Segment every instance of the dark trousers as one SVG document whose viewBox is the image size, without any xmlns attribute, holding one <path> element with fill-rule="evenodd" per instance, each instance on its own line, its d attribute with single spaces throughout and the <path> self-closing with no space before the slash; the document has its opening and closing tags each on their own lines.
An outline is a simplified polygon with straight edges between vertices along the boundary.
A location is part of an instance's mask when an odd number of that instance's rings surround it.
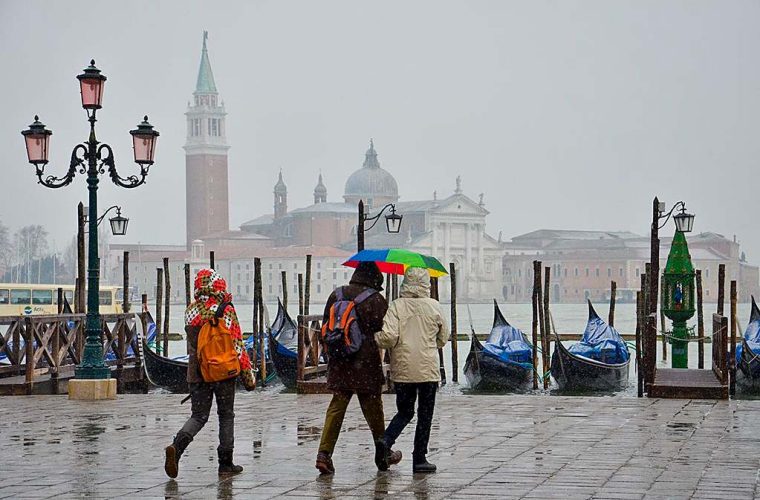
<svg viewBox="0 0 760 500">
<path fill-rule="evenodd" d="M 413 454 L 418 457 L 427 455 L 427 449 L 434 410 L 436 393 L 439 382 L 407 383 L 394 382 L 396 395 L 397 413 L 393 418 L 385 432 L 384 438 L 387 446 L 391 448 L 403 430 L 413 418 L 415 413 L 414 408 L 416 399 L 419 395 L 417 411 L 418 415 L 415 433 Z"/>
<path fill-rule="evenodd" d="M 208 420 L 210 413 L 212 400 L 215 396 L 219 423 L 219 442 L 218 451 L 232 451 L 234 447 L 234 403 L 236 384 L 235 378 L 219 382 L 194 384 L 191 397 L 192 405 L 192 414 L 180 431 L 189 434 L 194 437 L 204 426 Z"/>
</svg>

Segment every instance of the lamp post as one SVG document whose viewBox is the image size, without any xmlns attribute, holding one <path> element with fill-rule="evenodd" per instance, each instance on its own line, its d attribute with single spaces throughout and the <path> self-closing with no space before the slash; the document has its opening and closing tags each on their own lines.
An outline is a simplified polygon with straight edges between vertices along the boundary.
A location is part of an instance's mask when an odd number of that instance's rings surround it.
<svg viewBox="0 0 760 500">
<path fill-rule="evenodd" d="M 396 213 L 395 205 L 390 203 L 386 205 L 374 216 L 370 217 L 365 213 L 363 200 L 360 200 L 358 204 L 357 248 L 360 251 L 364 250 L 364 233 L 372 229 L 386 209 L 390 209 L 390 213 L 385 216 L 386 228 L 389 233 L 399 233 L 403 216 Z M 365 222 L 372 221 L 371 225 L 365 229 Z"/>
<path fill-rule="evenodd" d="M 120 176 L 116 169 L 113 152 L 109 145 L 98 141 L 95 133 L 96 113 L 102 106 L 103 89 L 106 78 L 92 60 L 89 66 L 77 78 L 80 83 L 82 106 L 86 111 L 90 125 L 90 133 L 87 141 L 76 145 L 72 150 L 69 168 L 63 178 L 45 174 L 51 131 L 45 128 L 37 116 L 28 129 L 21 132 L 25 139 L 29 163 L 34 164 L 39 183 L 48 188 L 61 188 L 71 183 L 77 173 L 86 174 L 89 194 L 89 227 L 88 270 L 87 274 L 88 286 L 86 325 L 86 340 L 80 364 L 75 369 L 75 379 L 94 379 L 101 380 L 110 378 L 110 369 L 104 363 L 101 339 L 101 320 L 99 310 L 99 265 L 97 225 L 102 219 L 97 216 L 97 194 L 99 175 L 107 172 L 114 184 L 126 188 L 134 188 L 144 183 L 150 167 L 154 162 L 155 143 L 159 134 L 149 123 L 146 116 L 136 129 L 129 131 L 133 138 L 134 160 L 140 167 L 140 172 L 125 178 Z M 110 221 L 113 230 L 126 231 L 127 219 L 122 217 L 117 206 L 117 216 Z M 96 394 L 87 399 L 97 399 L 101 397 Z"/>
<path fill-rule="evenodd" d="M 663 313 L 673 321 L 673 337 L 683 339 L 687 338 L 686 322 L 694 313 L 693 304 L 694 274 L 684 233 L 691 232 L 695 215 L 687 213 L 685 203 L 681 200 L 665 213 L 665 204 L 654 198 L 651 246 L 651 273 L 647 278 L 649 282 L 649 292 L 648 315 L 656 333 L 656 315 L 659 291 L 659 242 L 658 231 L 664 227 L 672 217 L 676 228 L 663 280 Z M 687 340 L 672 340 L 672 367 L 677 368 L 686 368 L 688 363 Z M 681 212 L 673 215 L 678 208 Z M 655 356 L 652 352 L 651 363 Z M 691 314 L 687 313 L 691 307 Z"/>
</svg>

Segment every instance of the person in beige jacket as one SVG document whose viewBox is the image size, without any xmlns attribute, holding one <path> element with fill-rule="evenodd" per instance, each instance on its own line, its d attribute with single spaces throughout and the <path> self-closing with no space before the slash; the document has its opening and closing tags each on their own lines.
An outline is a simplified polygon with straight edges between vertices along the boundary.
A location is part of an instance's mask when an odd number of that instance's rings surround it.
<svg viewBox="0 0 760 500">
<path fill-rule="evenodd" d="M 438 349 L 445 345 L 450 335 L 448 325 L 444 320 L 438 302 L 430 297 L 430 278 L 427 270 L 419 268 L 408 268 L 404 276 L 399 298 L 391 303 L 385 316 L 382 330 L 374 335 L 379 348 L 390 349 L 391 379 L 395 384 L 397 412 L 384 433 L 385 450 L 390 450 L 398 437 L 414 416 L 415 401 L 419 398 L 417 409 L 418 415 L 414 441 L 413 472 L 435 472 L 436 466 L 428 462 L 426 457 L 438 383 L 440 379 Z"/>
</svg>

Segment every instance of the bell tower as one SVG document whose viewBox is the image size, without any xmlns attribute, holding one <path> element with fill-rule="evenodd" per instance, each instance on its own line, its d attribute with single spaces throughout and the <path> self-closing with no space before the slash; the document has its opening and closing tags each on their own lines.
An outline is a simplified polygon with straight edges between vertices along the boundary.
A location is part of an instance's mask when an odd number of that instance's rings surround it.
<svg viewBox="0 0 760 500">
<path fill-rule="evenodd" d="M 287 187 L 283 181 L 282 170 L 280 170 L 277 182 L 274 188 L 274 219 L 278 220 L 287 215 Z"/>
<path fill-rule="evenodd" d="M 188 250 L 192 247 L 192 242 L 212 233 L 229 230 L 228 179 L 228 148 L 226 137 L 225 108 L 219 97 L 209 59 L 207 47 L 208 32 L 204 31 L 201 57 L 197 80 L 192 102 L 188 103 L 187 118 L 187 136 L 184 148 L 186 153 L 186 242 Z"/>
</svg>

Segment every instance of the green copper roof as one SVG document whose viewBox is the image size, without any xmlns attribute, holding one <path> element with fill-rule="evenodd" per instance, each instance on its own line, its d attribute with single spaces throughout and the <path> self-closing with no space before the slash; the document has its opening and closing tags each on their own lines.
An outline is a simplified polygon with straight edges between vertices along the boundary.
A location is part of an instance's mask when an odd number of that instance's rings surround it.
<svg viewBox="0 0 760 500">
<path fill-rule="evenodd" d="M 217 89 L 215 85 L 213 74 L 208 56 L 207 45 L 208 32 L 204 30 L 203 37 L 203 45 L 202 52 L 195 93 L 217 93 Z"/>
<path fill-rule="evenodd" d="M 689 252 L 687 242 L 684 233 L 680 231 L 676 231 L 674 236 L 665 269 L 665 273 L 674 274 L 694 274 L 694 269 Z"/>
</svg>

